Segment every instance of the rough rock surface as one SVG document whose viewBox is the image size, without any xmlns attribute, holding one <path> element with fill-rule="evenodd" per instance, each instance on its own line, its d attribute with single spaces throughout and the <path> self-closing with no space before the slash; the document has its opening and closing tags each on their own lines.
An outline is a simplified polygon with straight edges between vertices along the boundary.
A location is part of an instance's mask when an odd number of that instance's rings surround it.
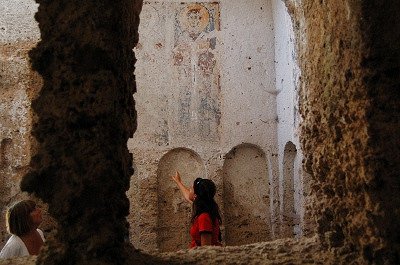
<svg viewBox="0 0 400 265">
<path fill-rule="evenodd" d="M 400 8 L 400 1 L 385 1 L 385 5 L 379 1 L 301 1 L 301 6 L 293 2 L 290 6 L 296 20 L 302 76 L 302 85 L 300 93 L 300 111 L 303 119 L 301 140 L 306 169 L 313 177 L 314 214 L 318 224 L 318 230 L 322 244 L 331 247 L 343 247 L 360 254 L 366 262 L 399 264 L 399 194 L 400 178 L 398 178 L 400 154 L 399 84 L 400 49 L 398 44 L 400 39 L 400 21 L 396 10 Z"/>
<path fill-rule="evenodd" d="M 0 205 L 6 205 L 13 201 L 21 198 L 21 193 L 19 189 L 18 183 L 22 176 L 27 173 L 31 152 L 30 146 L 34 144 L 30 133 L 32 121 L 32 117 L 30 109 L 31 100 L 35 97 L 41 85 L 41 80 L 38 74 L 30 69 L 27 53 L 34 46 L 30 43 L 25 41 L 20 41 L 11 45 L 0 39 L 0 96 L 1 100 L 0 105 L 0 184 Z M 5 209 L 1 209 L 0 228 L 1 233 L 0 244 L 8 236 L 4 230 L 5 225 L 4 220 Z"/>
<path fill-rule="evenodd" d="M 37 118 L 32 133 L 38 142 L 38 149 L 30 164 L 31 169 L 21 182 L 21 189 L 33 193 L 49 205 L 48 211 L 57 221 L 60 228 L 37 260 L 39 264 L 96 264 L 125 263 L 131 254 L 130 247 L 125 241 L 128 229 L 126 217 L 129 213 L 129 202 L 125 193 L 129 188 L 129 180 L 132 173 L 132 157 L 126 146 L 128 138 L 132 137 L 136 124 L 135 110 L 132 95 L 135 91 L 133 48 L 138 39 L 137 31 L 141 1 L 88 1 L 84 3 L 67 1 L 37 1 L 40 5 L 36 16 L 41 32 L 41 41 L 30 53 L 33 68 L 43 77 L 43 86 L 38 97 L 33 101 L 32 106 Z"/>
<path fill-rule="evenodd" d="M 314 217 L 318 220 L 318 237 L 296 241 L 290 239 L 237 247 L 215 248 L 211 247 L 164 254 L 138 252 L 132 248 L 119 251 L 124 245 L 121 240 L 127 229 L 123 227 L 127 209 L 125 193 L 129 184 L 130 157 L 126 149 L 126 141 L 134 129 L 132 109 L 128 76 L 120 77 L 117 73 L 129 73 L 131 55 L 124 59 L 116 52 L 117 47 L 129 48 L 118 31 L 113 31 L 113 23 L 121 20 L 100 8 L 105 5 L 112 5 L 111 13 L 121 7 L 121 2 L 91 1 L 81 4 L 67 3 L 60 9 L 58 4 L 43 1 L 38 16 L 43 32 L 41 45 L 33 52 L 34 66 L 44 77 L 44 86 L 40 96 L 34 104 L 39 123 L 34 126 L 34 134 L 40 144 L 38 152 L 32 163 L 33 171 L 25 180 L 23 188 L 35 192 L 49 204 L 49 210 L 61 224 L 60 232 L 38 259 L 38 263 L 47 264 L 75 263 L 90 264 L 124 263 L 129 264 L 208 264 L 212 263 L 243 264 L 399 264 L 400 212 L 399 207 L 400 136 L 399 97 L 400 35 L 399 0 L 388 0 L 383 3 L 377 0 L 359 1 L 306 0 L 302 1 L 286 1 L 293 15 L 299 48 L 302 83 L 300 94 L 300 111 L 303 119 L 301 136 L 306 170 L 312 176 L 314 200 L 312 204 Z M 55 22 L 65 31 L 50 38 L 49 31 Z M 35 258 L 13 260 L 11 264 L 34 264 Z M 77 56 L 94 67 L 84 70 L 79 67 Z M 102 24 L 94 34 L 84 34 L 92 26 Z M 109 59 L 110 64 L 101 64 L 96 58 Z M 81 155 L 77 161 L 70 156 L 72 151 Z M 127 252 L 137 254 L 128 259 Z M 74 23 L 62 23 L 71 18 Z M 116 45 L 118 41 L 125 42 L 120 46 Z M 87 172 L 83 176 L 75 172 Z M 92 24 L 86 23 L 88 16 Z M 10 264 L 8 260 L 0 264 Z"/>
<path fill-rule="evenodd" d="M 184 250 L 176 252 L 143 254 L 141 259 L 132 260 L 130 264 L 205 264 L 235 264 L 239 265 L 254 264 L 324 264 L 339 264 L 335 258 L 336 250 L 332 249 L 328 252 L 322 252 L 317 237 L 311 238 L 303 238 L 299 241 L 292 239 L 282 239 L 274 241 L 240 246 L 241 247 L 204 247 L 188 250 Z M 36 257 L 15 259 L 11 261 L 0 261 L 0 265 L 16 264 L 32 265 L 35 263 Z"/>
</svg>

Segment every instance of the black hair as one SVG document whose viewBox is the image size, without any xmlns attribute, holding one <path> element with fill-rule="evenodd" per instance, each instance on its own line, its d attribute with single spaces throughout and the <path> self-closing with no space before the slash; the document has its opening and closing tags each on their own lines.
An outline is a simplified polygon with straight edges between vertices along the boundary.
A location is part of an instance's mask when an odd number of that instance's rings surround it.
<svg viewBox="0 0 400 265">
<path fill-rule="evenodd" d="M 216 187 L 213 181 L 207 179 L 197 178 L 194 182 L 193 189 L 194 187 L 194 192 L 196 196 L 193 202 L 192 220 L 192 224 L 196 217 L 203 213 L 208 213 L 211 217 L 212 221 L 215 222 L 217 219 L 220 225 L 222 222 L 221 216 L 220 216 L 218 204 L 215 202 L 214 197 L 216 193 Z"/>
<path fill-rule="evenodd" d="M 35 202 L 31 200 L 23 200 L 16 203 L 10 207 L 7 211 L 6 215 L 6 219 L 7 229 L 9 233 L 19 236 L 24 236 L 34 228 L 34 224 L 30 215 L 31 212 L 35 210 L 36 206 Z"/>
</svg>

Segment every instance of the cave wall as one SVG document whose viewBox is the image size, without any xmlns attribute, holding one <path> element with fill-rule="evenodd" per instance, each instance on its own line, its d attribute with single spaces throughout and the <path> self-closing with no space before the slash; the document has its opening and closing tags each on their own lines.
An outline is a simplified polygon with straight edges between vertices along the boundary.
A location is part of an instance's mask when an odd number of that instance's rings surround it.
<svg viewBox="0 0 400 265">
<path fill-rule="evenodd" d="M 367 109 L 366 116 L 369 124 L 368 131 L 369 136 L 368 145 L 371 149 L 371 156 L 366 156 L 364 162 L 368 167 L 367 172 L 368 176 L 366 189 L 372 198 L 368 208 L 375 210 L 368 213 L 374 231 L 368 241 L 361 240 L 362 253 L 367 260 L 372 260 L 377 263 L 385 261 L 395 263 L 400 263 L 400 229 L 398 220 L 400 219 L 400 198 L 399 194 L 400 186 L 399 170 L 400 150 L 400 104 L 400 74 L 400 48 L 398 44 L 400 40 L 400 19 L 397 12 L 400 8 L 400 1 L 387 1 L 384 6 L 380 1 L 369 1 L 362 6 L 363 15 L 366 19 L 362 22 L 361 27 L 363 31 L 363 39 L 366 45 L 365 55 L 363 59 L 362 65 L 365 70 L 365 84 L 370 101 Z M 381 239 L 384 244 L 379 244 Z"/>
<path fill-rule="evenodd" d="M 386 1 L 384 5 L 379 1 L 286 1 L 290 11 L 294 16 L 302 77 L 300 96 L 300 111 L 303 121 L 301 127 L 301 145 L 305 160 L 305 170 L 311 174 L 313 184 L 314 214 L 318 224 L 318 231 L 322 244 L 329 248 L 342 248 L 353 254 L 347 256 L 342 252 L 342 261 L 359 259 L 361 263 L 398 263 L 399 231 L 398 227 L 399 201 L 398 191 L 399 131 L 399 29 L 400 23 L 397 13 L 400 3 L 396 1 Z"/>
<path fill-rule="evenodd" d="M 366 262 L 381 264 L 385 261 L 390 264 L 399 263 L 399 231 L 398 227 L 399 213 L 398 179 L 399 141 L 399 60 L 399 20 L 397 13 L 400 3 L 395 0 L 389 0 L 383 4 L 379 1 L 305 1 L 285 1 L 293 17 L 302 79 L 300 88 L 299 109 L 303 121 L 301 127 L 301 144 L 305 160 L 305 169 L 312 177 L 313 198 L 315 203 L 314 216 L 317 220 L 320 239 L 323 246 L 330 248 L 343 248 L 344 251 L 338 253 L 337 263 Z M 164 152 L 154 149 L 138 148 L 135 152 L 135 168 L 146 167 L 151 170 L 155 169 Z M 221 154 L 216 151 L 212 157 L 205 151 L 199 150 L 200 157 L 210 157 L 205 164 L 215 177 L 221 162 Z M 145 182 L 154 182 L 157 186 L 157 177 L 149 178 L 143 170 L 138 170 L 137 176 L 141 176 L 144 181 L 136 184 L 143 189 L 132 195 L 142 198 L 146 195 L 152 197 L 156 193 L 145 193 L 149 187 Z M 16 82 L 11 79 L 12 65 L 2 69 L 2 89 L 6 91 L 3 86 L 16 86 Z M 9 160 L 10 140 L 4 140 L 1 159 L 3 165 Z M 2 58 L 15 58 L 16 48 L 10 48 L 11 57 L 5 51 L 7 46 L 2 42 Z M 140 155 L 143 149 L 151 164 L 144 163 L 145 157 Z M 17 98 L 18 89 L 10 92 L 12 99 Z M 2 111 L 2 123 L 9 119 Z M 12 189 L 1 191 L 6 194 L 12 194 Z M 26 64 L 25 53 L 19 53 L 24 57 L 22 65 Z M 18 138 L 10 134 L 3 139 Z M 129 168 L 129 162 L 125 163 L 121 168 Z M 36 136 L 43 141 L 40 133 L 36 131 Z M 44 111 L 43 104 L 37 111 Z M 10 123 L 10 127 L 21 125 Z M 2 59 L 2 65 L 8 64 Z M 14 39 L 6 42 L 14 43 Z M 60 172 L 55 169 L 52 173 Z M 112 95 L 118 90 L 114 89 Z"/>
<path fill-rule="evenodd" d="M 48 204 L 48 211 L 59 224 L 59 228 L 46 242 L 45 251 L 40 252 L 37 264 L 121 264 L 129 262 L 134 255 L 132 246 L 127 242 L 128 226 L 126 217 L 129 213 L 129 201 L 126 195 L 132 173 L 132 157 L 127 148 L 126 143 L 136 129 L 136 113 L 132 95 L 135 91 L 134 68 L 135 57 L 132 50 L 138 40 L 137 30 L 142 1 L 86 1 L 82 3 L 67 1 L 38 1 L 40 5 L 35 17 L 39 24 L 41 40 L 29 53 L 33 69 L 43 77 L 43 83 L 40 92 L 31 103 L 35 114 L 35 121 L 32 127 L 32 133 L 38 144 L 29 166 L 29 172 L 24 175 L 20 185 L 22 190 L 34 194 Z"/>
<path fill-rule="evenodd" d="M 28 55 L 28 51 L 35 46 L 40 37 L 39 29 L 33 18 L 33 14 L 37 9 L 37 4 L 32 1 L 21 1 L 11 2 L 3 0 L 0 3 L 1 10 L 0 23 L 0 125 L 0 228 L 0 248 L 4 245 L 5 241 L 9 236 L 5 229 L 5 221 L 3 216 L 5 216 L 6 206 L 19 199 L 26 198 L 27 195 L 22 193 L 19 188 L 19 182 L 23 176 L 27 171 L 34 143 L 30 133 L 33 119 L 31 107 L 31 102 L 40 88 L 42 81 L 38 74 L 31 70 Z"/>
</svg>

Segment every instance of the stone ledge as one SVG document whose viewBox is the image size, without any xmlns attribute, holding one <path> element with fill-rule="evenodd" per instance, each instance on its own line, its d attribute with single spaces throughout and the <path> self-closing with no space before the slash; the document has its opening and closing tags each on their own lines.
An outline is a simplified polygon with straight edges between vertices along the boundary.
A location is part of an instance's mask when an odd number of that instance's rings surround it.
<svg viewBox="0 0 400 265">
<path fill-rule="evenodd" d="M 228 264 L 326 264 L 344 264 L 346 255 L 340 254 L 334 250 L 323 250 L 317 236 L 310 238 L 303 238 L 298 240 L 292 239 L 281 239 L 269 242 L 258 243 L 240 246 L 218 247 L 204 247 L 165 253 L 146 253 L 138 251 L 139 255 L 138 259 L 132 260 L 132 264 Z M 0 265 L 34 265 L 37 257 L 29 257 L 0 261 Z"/>
</svg>

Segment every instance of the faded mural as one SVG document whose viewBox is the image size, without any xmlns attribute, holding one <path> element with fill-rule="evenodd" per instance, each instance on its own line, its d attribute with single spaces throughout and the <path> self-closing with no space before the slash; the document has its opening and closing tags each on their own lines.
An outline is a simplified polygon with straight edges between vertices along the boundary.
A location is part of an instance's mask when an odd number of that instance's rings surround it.
<svg viewBox="0 0 400 265">
<path fill-rule="evenodd" d="M 217 39 L 216 32 L 219 31 L 219 8 L 218 3 L 197 3 L 189 4 L 181 3 L 176 6 L 173 48 L 173 66 L 172 79 L 177 81 L 176 86 L 179 91 L 178 116 L 178 121 L 181 130 L 177 133 L 184 134 L 195 132 L 198 140 L 218 141 L 219 138 L 218 129 L 221 114 L 220 109 L 220 95 L 219 72 L 217 61 L 218 56 L 216 47 L 217 43 Z"/>
</svg>

